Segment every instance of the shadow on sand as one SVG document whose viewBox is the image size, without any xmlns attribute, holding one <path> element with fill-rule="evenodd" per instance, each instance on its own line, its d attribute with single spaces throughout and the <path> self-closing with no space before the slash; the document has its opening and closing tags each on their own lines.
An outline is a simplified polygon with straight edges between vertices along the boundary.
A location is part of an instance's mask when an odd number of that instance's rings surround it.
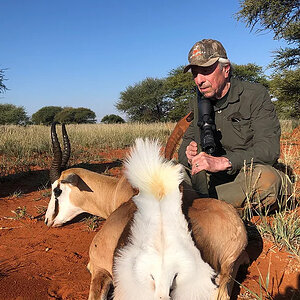
<svg viewBox="0 0 300 300">
<path fill-rule="evenodd" d="M 3 177 L 0 177 L 0 198 L 7 197 L 15 193 L 21 192 L 19 193 L 26 194 L 41 189 L 50 188 L 49 174 L 49 170 L 39 170 L 37 171 L 32 171 L 19 173 Z M 97 173 L 102 173 L 112 168 L 119 167 L 122 165 L 122 161 L 118 160 L 109 163 L 85 164 L 80 164 L 72 166 L 72 168 L 79 167 L 84 168 Z"/>
</svg>

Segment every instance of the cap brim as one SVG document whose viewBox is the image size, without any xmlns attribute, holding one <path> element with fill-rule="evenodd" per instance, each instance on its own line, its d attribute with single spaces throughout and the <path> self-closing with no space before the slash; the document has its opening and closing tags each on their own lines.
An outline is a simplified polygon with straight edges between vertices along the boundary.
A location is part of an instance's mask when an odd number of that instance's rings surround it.
<svg viewBox="0 0 300 300">
<path fill-rule="evenodd" d="M 194 66 L 207 67 L 212 65 L 219 60 L 219 57 L 214 57 L 216 58 L 211 58 L 211 59 L 204 63 L 198 63 L 200 64 L 194 63 L 190 64 L 184 67 L 183 73 L 184 72 L 185 73 L 187 72 Z"/>
</svg>

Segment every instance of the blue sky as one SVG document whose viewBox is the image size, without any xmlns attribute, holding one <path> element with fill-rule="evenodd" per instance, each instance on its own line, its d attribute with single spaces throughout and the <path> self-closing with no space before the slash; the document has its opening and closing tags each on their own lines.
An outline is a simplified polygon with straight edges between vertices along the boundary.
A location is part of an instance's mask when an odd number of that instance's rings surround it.
<svg viewBox="0 0 300 300">
<path fill-rule="evenodd" d="M 213 38 L 222 42 L 231 61 L 238 64 L 255 63 L 265 68 L 272 60 L 272 51 L 286 44 L 273 40 L 272 33 L 257 34 L 246 28 L 244 23 L 235 21 L 234 15 L 239 9 L 239 0 L 196 1 L 162 0 L 145 1 L 141 0 L 25 0 L 0 0 L 0 26 L 1 30 L 0 49 L 0 68 L 5 69 L 6 85 L 10 90 L 0 96 L 0 103 L 9 103 L 24 107 L 29 116 L 44 106 L 66 106 L 91 108 L 96 114 L 99 122 L 104 115 L 113 113 L 125 116 L 116 110 L 114 105 L 119 98 L 120 92 L 148 77 L 161 78 L 167 76 L 170 70 L 187 63 L 187 54 L 194 43 L 204 38 Z"/>
</svg>

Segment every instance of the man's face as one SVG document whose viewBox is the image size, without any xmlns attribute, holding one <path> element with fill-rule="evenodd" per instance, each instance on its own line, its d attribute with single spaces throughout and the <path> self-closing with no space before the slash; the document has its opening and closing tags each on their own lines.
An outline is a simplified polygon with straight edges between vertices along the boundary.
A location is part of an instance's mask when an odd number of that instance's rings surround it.
<svg viewBox="0 0 300 300">
<path fill-rule="evenodd" d="M 223 97 L 226 93 L 228 89 L 225 88 L 229 75 L 230 65 L 225 66 L 222 70 L 218 62 L 217 62 L 212 65 L 208 67 L 192 66 L 191 70 L 196 84 L 203 96 L 207 98 L 214 98 L 219 99 Z"/>
</svg>

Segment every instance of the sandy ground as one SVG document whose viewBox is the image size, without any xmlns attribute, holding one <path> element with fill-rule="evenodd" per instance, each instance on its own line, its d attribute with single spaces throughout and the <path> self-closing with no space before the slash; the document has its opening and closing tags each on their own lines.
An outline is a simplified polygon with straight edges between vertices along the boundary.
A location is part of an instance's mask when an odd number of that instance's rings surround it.
<svg viewBox="0 0 300 300">
<path fill-rule="evenodd" d="M 44 223 L 44 216 L 42 211 L 46 208 L 50 198 L 50 188 L 45 185 L 48 179 L 48 170 L 35 170 L 29 173 L 3 179 L 0 183 L 0 299 L 6 300 L 15 299 L 19 300 L 68 299 L 80 300 L 88 298 L 90 275 L 86 267 L 88 260 L 88 248 L 97 231 L 91 231 L 84 219 L 87 215 L 83 216 L 60 228 L 48 228 Z M 268 299 L 263 291 L 266 286 L 268 269 L 270 273 L 268 292 L 275 300 L 284 299 L 300 299 L 300 262 L 292 255 L 283 250 L 280 250 L 267 240 L 261 238 L 253 225 L 249 231 L 250 240 L 247 250 L 251 258 L 251 264 L 247 269 L 239 270 L 238 281 L 243 284 L 241 288 L 236 285 L 232 299 L 256 299 L 251 292 L 263 293 L 262 299 Z M 101 156 L 107 159 L 106 163 L 99 164 L 93 163 L 93 168 L 101 172 L 109 168 L 110 175 L 120 176 L 120 167 L 111 168 L 116 165 L 113 160 L 124 157 L 125 150 L 120 151 L 101 153 Z M 26 217 L 18 220 L 14 211 L 19 208 L 26 208 Z M 96 230 L 100 230 L 101 226 Z"/>
</svg>

